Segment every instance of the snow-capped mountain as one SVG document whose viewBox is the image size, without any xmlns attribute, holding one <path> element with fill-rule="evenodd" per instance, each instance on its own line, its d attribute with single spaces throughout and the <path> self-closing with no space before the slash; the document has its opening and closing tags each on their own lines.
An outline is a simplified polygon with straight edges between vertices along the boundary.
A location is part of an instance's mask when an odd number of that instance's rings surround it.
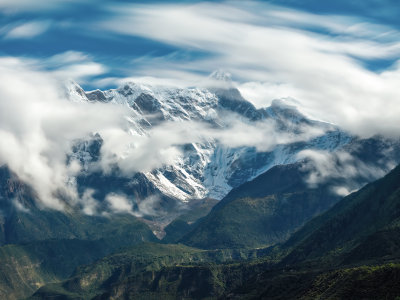
<svg viewBox="0 0 400 300">
<path fill-rule="evenodd" d="M 308 119 L 295 107 L 282 100 L 275 100 L 271 106 L 263 109 L 257 109 L 241 96 L 240 92 L 230 83 L 222 87 L 202 88 L 180 88 L 153 86 L 130 82 L 118 88 L 105 91 L 98 90 L 86 92 L 75 83 L 68 84 L 68 93 L 71 101 L 97 101 L 129 107 L 131 113 L 129 117 L 132 135 L 145 135 L 153 127 L 165 121 L 175 122 L 192 121 L 205 123 L 212 128 L 225 128 L 232 115 L 246 124 L 256 124 L 262 128 L 263 121 L 272 121 L 276 130 L 275 134 L 289 136 L 294 142 L 278 144 L 267 151 L 260 151 L 254 146 L 242 146 L 233 147 L 219 142 L 217 138 L 211 137 L 199 143 L 190 143 L 182 146 L 183 156 L 176 159 L 174 163 L 142 174 L 154 191 L 168 198 L 177 199 L 183 202 L 188 202 L 192 199 L 200 199 L 208 197 L 220 199 L 232 189 L 268 170 L 275 165 L 292 163 L 299 159 L 296 154 L 305 149 L 315 149 L 333 151 L 342 147 L 351 141 L 351 136 L 333 125 Z M 301 130 L 304 126 L 321 131 L 321 134 L 308 138 L 295 139 L 302 134 Z M 75 153 L 83 163 L 88 161 L 91 151 L 81 146 Z M 230 76 L 218 73 L 212 78 L 229 82 Z M 142 188 L 136 187 L 135 195 L 140 198 L 148 197 L 150 192 L 136 192 Z"/>
</svg>

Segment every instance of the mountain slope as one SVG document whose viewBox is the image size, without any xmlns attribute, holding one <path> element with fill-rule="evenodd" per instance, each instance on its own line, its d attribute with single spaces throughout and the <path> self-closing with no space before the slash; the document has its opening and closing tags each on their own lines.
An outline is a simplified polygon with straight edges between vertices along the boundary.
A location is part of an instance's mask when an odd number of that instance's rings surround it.
<svg viewBox="0 0 400 300">
<path fill-rule="evenodd" d="M 383 178 L 367 185 L 360 190 L 344 198 L 328 211 L 309 222 L 280 247 L 275 248 L 275 254 L 283 258 L 275 267 L 263 271 L 251 278 L 241 287 L 234 288 L 230 293 L 239 299 L 254 298 L 283 299 L 308 299 L 312 298 L 333 299 L 396 299 L 400 294 L 398 286 L 399 279 L 400 245 L 399 241 L 400 227 L 400 164 Z M 290 285 L 290 289 L 282 288 Z"/>
<path fill-rule="evenodd" d="M 302 170 L 303 165 L 299 163 L 294 165 L 277 166 L 256 178 L 231 191 L 228 195 L 215 206 L 209 215 L 198 221 L 193 230 L 182 238 L 181 242 L 193 246 L 204 248 L 238 248 L 266 246 L 285 240 L 293 231 L 315 215 L 325 210 L 338 200 L 339 196 L 329 192 L 329 186 L 324 186 L 317 188 L 309 188 L 304 179 L 306 175 Z"/>
<path fill-rule="evenodd" d="M 133 256 L 121 253 L 118 260 L 115 255 L 80 271 L 64 283 L 43 287 L 34 295 L 33 299 L 46 299 L 46 297 L 66 297 L 58 299 L 78 299 L 101 294 L 105 298 L 157 298 L 173 299 L 179 297 L 190 299 L 206 298 L 219 299 L 395 299 L 399 296 L 400 250 L 398 241 L 400 218 L 400 165 L 385 177 L 366 186 L 359 191 L 346 197 L 327 212 L 309 222 L 281 247 L 266 250 L 267 257 L 259 260 L 235 263 L 220 264 L 221 260 L 212 259 L 207 264 L 200 260 L 198 264 L 190 265 L 190 255 L 178 264 L 174 264 L 173 260 L 159 268 L 148 268 L 149 273 L 143 272 L 135 273 L 135 269 L 127 266 L 143 262 L 142 254 Z M 221 253 L 232 253 L 232 250 L 219 250 L 207 251 L 171 245 L 163 245 L 164 254 L 159 256 L 162 260 L 177 253 L 174 247 L 182 247 L 199 254 L 206 255 Z M 122 268 L 127 271 L 120 271 L 114 276 L 102 270 Z M 159 249 L 155 244 L 150 253 Z M 250 254 L 256 250 L 248 250 Z M 91 279 L 86 287 L 87 279 Z M 92 287 L 91 282 L 97 283 Z"/>
<path fill-rule="evenodd" d="M 30 242 L 39 240 L 58 239 L 73 239 L 94 240 L 105 239 L 124 244 L 135 243 L 143 241 L 155 241 L 156 239 L 148 226 L 141 220 L 131 215 L 125 214 L 115 214 L 107 216 L 93 216 L 87 215 L 76 209 L 68 208 L 64 211 L 59 211 L 37 207 L 36 195 L 34 191 L 27 185 L 20 181 L 16 175 L 10 172 L 8 168 L 3 166 L 0 170 L 0 245 L 13 243 L 13 244 Z"/>
<path fill-rule="evenodd" d="M 164 299 L 186 298 L 202 299 L 206 297 L 216 297 L 221 294 L 224 289 L 222 282 L 225 276 L 223 271 L 227 268 L 215 264 L 242 260 L 259 255 L 256 250 L 229 250 L 207 251 L 180 245 L 169 244 L 171 245 L 151 244 L 147 243 L 126 250 L 111 256 L 106 257 L 91 265 L 80 268 L 71 278 L 61 283 L 51 284 L 39 289 L 30 299 L 45 299 L 49 298 L 62 299 Z"/>
<path fill-rule="evenodd" d="M 35 192 L 28 186 L 19 180 L 8 168 L 3 166 L 0 171 L 0 247 L 0 298 L 9 299 L 19 299 L 30 295 L 39 287 L 49 282 L 56 281 L 67 278 L 78 265 L 90 263 L 99 258 L 112 253 L 122 247 L 134 245 L 146 241 L 158 241 L 149 227 L 140 219 L 128 214 L 116 214 L 105 216 L 93 216 L 85 215 L 79 210 L 68 207 L 65 211 L 59 211 L 38 207 Z"/>
<path fill-rule="evenodd" d="M 179 216 L 170 223 L 164 228 L 165 236 L 162 240 L 163 243 L 175 243 L 179 241 L 184 235 L 191 231 L 193 223 L 194 223 L 199 219 L 207 215 L 211 211 L 212 207 L 218 203 L 218 200 L 212 199 L 203 199 L 205 200 L 191 201 L 191 207 L 185 212 Z"/>
<path fill-rule="evenodd" d="M 296 246 L 284 261 L 286 263 L 293 263 L 325 256 L 339 257 L 343 259 L 347 256 L 346 262 L 358 259 L 371 257 L 371 246 L 377 257 L 382 257 L 389 250 L 382 247 L 375 247 L 380 244 L 376 241 L 386 241 L 388 236 L 392 236 L 394 241 L 391 245 L 392 249 L 388 252 L 400 254 L 400 249 L 396 239 L 399 233 L 400 219 L 400 165 L 383 178 L 366 186 L 361 190 L 346 197 L 330 210 L 306 225 L 288 241 L 285 247 Z"/>
<path fill-rule="evenodd" d="M 0 248 L 0 299 L 19 299 L 24 298 L 32 294 L 40 287 L 50 282 L 54 282 L 62 280 L 70 276 L 75 269 L 79 265 L 91 263 L 98 259 L 115 251 L 119 248 L 118 244 L 110 243 L 104 240 L 88 241 L 72 239 L 66 240 L 52 240 L 33 242 L 21 245 L 7 245 Z"/>
<path fill-rule="evenodd" d="M 232 85 L 225 88 L 180 88 L 157 86 L 128 82 L 117 89 L 86 92 L 74 83 L 68 87 L 68 92 L 73 101 L 97 101 L 129 108 L 130 113 L 128 117 L 130 130 L 136 135 L 146 135 L 154 128 L 166 122 L 182 122 L 189 121 L 218 130 L 228 129 L 233 120 L 250 126 L 267 127 L 275 123 L 277 134 L 289 135 L 296 141 L 296 136 L 300 137 L 305 126 L 320 131 L 322 135 L 311 138 L 300 138 L 301 142 L 278 145 L 267 151 L 259 151 L 253 146 L 230 146 L 213 137 L 203 137 L 204 141 L 183 145 L 180 149 L 184 155 L 171 164 L 142 174 L 142 178 L 147 181 L 146 185 L 151 186 L 154 191 L 165 198 L 174 199 L 184 203 L 196 199 L 209 198 L 221 199 L 232 189 L 261 174 L 276 165 L 292 163 L 298 160 L 297 153 L 306 148 L 332 150 L 340 148 L 350 142 L 352 137 L 331 124 L 309 120 L 294 107 L 286 104 L 284 100 L 274 102 L 268 109 L 257 109 L 241 96 L 240 92 Z M 145 198 L 139 187 L 132 181 L 134 190 L 139 200 Z"/>
<path fill-rule="evenodd" d="M 340 151 L 329 154 L 324 153 L 329 161 L 329 167 L 319 170 L 324 163 L 307 158 L 300 162 L 293 164 L 276 166 L 254 179 L 234 189 L 212 209 L 209 215 L 200 220 L 186 229 L 187 233 L 180 241 L 188 245 L 203 248 L 258 247 L 282 242 L 307 221 L 328 209 L 342 197 L 341 189 L 350 190 L 357 189 L 378 177 L 383 166 L 389 165 L 394 161 L 399 161 L 398 153 L 399 145 L 376 138 L 365 140 L 356 140 L 345 146 Z M 394 152 L 382 158 L 380 148 L 392 148 Z M 352 158 L 341 161 L 341 156 Z"/>
</svg>

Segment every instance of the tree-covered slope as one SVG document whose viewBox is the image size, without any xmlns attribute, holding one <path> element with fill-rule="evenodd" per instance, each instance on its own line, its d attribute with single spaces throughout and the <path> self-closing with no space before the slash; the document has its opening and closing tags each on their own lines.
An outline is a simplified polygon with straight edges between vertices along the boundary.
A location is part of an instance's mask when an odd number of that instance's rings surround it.
<svg viewBox="0 0 400 300">
<path fill-rule="evenodd" d="M 34 192 L 30 187 L 22 182 L 5 167 L 0 167 L 0 247 L 0 299 L 12 299 L 25 297 L 30 295 L 39 287 L 47 283 L 67 278 L 78 265 L 90 263 L 103 256 L 108 255 L 123 247 L 130 246 L 147 241 L 159 241 L 149 227 L 141 220 L 129 214 L 113 214 L 102 216 L 87 216 L 79 210 L 66 207 L 64 211 L 45 209 L 39 206 Z"/>
<path fill-rule="evenodd" d="M 93 241 L 89 241 L 71 239 L 67 240 L 53 240 L 33 242 L 21 245 L 7 245 L 0 248 L 0 299 L 19 299 L 24 298 L 30 295 L 46 283 L 58 281 L 66 278 L 71 275 L 75 268 L 80 265 L 90 263 L 118 249 L 118 245 L 103 240 Z"/>
<path fill-rule="evenodd" d="M 400 220 L 400 165 L 383 178 L 372 183 L 343 199 L 327 212 L 311 221 L 295 234 L 291 238 L 284 246 L 284 248 L 294 248 L 285 260 L 285 263 L 293 263 L 323 257 L 339 257 L 349 262 L 352 256 L 354 261 L 364 257 L 379 257 L 391 254 L 400 254 L 400 249 L 398 241 Z M 381 247 L 385 243 L 389 248 Z"/>
<path fill-rule="evenodd" d="M 324 211 L 333 205 L 341 197 L 331 192 L 328 185 L 321 185 L 311 189 L 306 182 L 307 173 L 303 169 L 303 163 L 296 164 L 277 166 L 254 179 L 233 190 L 222 200 L 217 204 L 207 216 L 199 220 L 193 227 L 194 229 L 183 237 L 180 242 L 192 246 L 209 249 L 216 248 L 237 248 L 267 246 L 283 241 L 288 238 L 290 234 L 314 216 Z"/>
<path fill-rule="evenodd" d="M 399 269 L 400 253 L 400 165 L 383 178 L 367 185 L 359 191 L 347 196 L 325 213 L 310 221 L 290 238 L 285 244 L 274 249 L 275 255 L 281 256 L 281 261 L 271 269 L 266 269 L 250 278 L 245 284 L 230 291 L 236 298 L 299 299 L 397 299 L 400 295 L 400 273 Z"/>
<path fill-rule="evenodd" d="M 116 243 L 118 239 L 124 239 L 129 246 L 129 241 L 137 242 L 140 241 L 156 241 L 155 237 L 147 225 L 137 218 L 129 214 L 111 214 L 103 216 L 91 216 L 84 214 L 81 210 L 68 207 L 63 211 L 42 208 L 38 203 L 35 192 L 27 185 L 18 179 L 18 178 L 4 166 L 0 168 L 0 245 L 24 243 L 41 240 L 56 239 L 79 239 L 86 240 L 113 239 Z"/>
<path fill-rule="evenodd" d="M 210 198 L 199 200 L 192 200 L 189 204 L 187 211 L 185 211 L 164 228 L 165 236 L 162 240 L 165 243 L 174 243 L 178 241 L 186 234 L 191 231 L 195 222 L 199 219 L 207 215 L 211 211 L 212 207 L 216 205 L 220 201 Z"/>
<path fill-rule="evenodd" d="M 236 284 L 243 283 L 245 278 L 250 275 L 254 268 L 248 267 L 246 272 L 236 263 L 232 265 L 224 263 L 239 261 L 256 257 L 264 253 L 259 250 L 202 250 L 181 245 L 168 244 L 170 245 L 146 243 L 131 248 L 119 253 L 106 257 L 91 265 L 81 268 L 69 279 L 61 283 L 51 284 L 39 289 L 30 299 L 163 299 L 192 298 L 197 299 L 221 296 L 226 289 L 226 280 L 233 280 Z"/>
<path fill-rule="evenodd" d="M 310 150 L 304 154 L 304 160 L 293 164 L 279 165 L 272 168 L 250 181 L 234 189 L 216 205 L 208 215 L 184 230 L 189 231 L 179 241 L 188 245 L 207 249 L 220 248 L 236 248 L 265 246 L 283 242 L 310 219 L 324 212 L 339 200 L 349 191 L 358 189 L 367 183 L 376 180 L 389 171 L 391 166 L 399 161 L 399 143 L 383 139 L 379 137 L 375 137 L 367 139 L 356 139 L 334 153 Z"/>
<path fill-rule="evenodd" d="M 399 216 L 400 208 L 400 165 L 383 178 L 366 186 L 359 191 L 346 197 L 325 213 L 310 221 L 283 245 L 263 251 L 264 257 L 249 261 L 236 261 L 239 257 L 250 258 L 260 257 L 256 250 L 201 250 L 179 245 L 143 245 L 122 253 L 104 259 L 95 264 L 81 269 L 70 279 L 60 284 L 48 285 L 42 288 L 34 295 L 34 299 L 46 299 L 50 297 L 57 299 L 140 299 L 174 299 L 178 298 L 193 299 L 205 298 L 212 299 L 395 299 L 399 296 L 400 270 Z"/>
</svg>

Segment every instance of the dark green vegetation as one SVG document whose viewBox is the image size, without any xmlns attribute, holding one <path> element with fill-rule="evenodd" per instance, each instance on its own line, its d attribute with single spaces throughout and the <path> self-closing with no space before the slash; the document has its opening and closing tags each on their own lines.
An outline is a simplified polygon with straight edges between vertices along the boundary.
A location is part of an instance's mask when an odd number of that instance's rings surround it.
<svg viewBox="0 0 400 300">
<path fill-rule="evenodd" d="M 299 163 L 291 165 L 277 166 L 263 174 L 233 190 L 212 209 L 211 213 L 194 224 L 193 229 L 179 241 L 185 244 L 206 249 L 225 248 L 239 248 L 269 246 L 285 240 L 298 228 L 314 216 L 326 210 L 338 201 L 339 197 L 331 192 L 329 185 L 322 185 L 317 188 L 310 188 L 304 179 L 308 174 L 303 170 L 303 165 Z"/>
<path fill-rule="evenodd" d="M 350 189 L 358 189 L 367 183 L 377 179 L 376 171 L 383 162 L 389 163 L 383 153 L 382 149 L 390 149 L 390 157 L 398 161 L 400 160 L 399 144 L 377 138 L 354 140 L 344 147 L 343 151 L 353 159 L 344 161 L 338 157 L 333 156 L 329 158 L 338 170 L 346 170 L 346 164 L 353 164 L 356 172 L 351 176 L 340 174 L 323 179 L 316 187 L 309 186 L 306 181 L 310 174 L 318 173 L 313 163 L 306 161 L 293 164 L 276 166 L 254 179 L 234 189 L 211 210 L 210 214 L 193 224 L 179 242 L 192 246 L 206 249 L 225 248 L 262 247 L 284 242 L 294 232 L 312 218 L 332 207 L 340 198 L 331 188 L 345 186 Z M 370 169 L 376 172 L 365 171 Z"/>
<path fill-rule="evenodd" d="M 332 178 L 322 182 L 316 187 L 311 187 L 304 181 L 314 169 L 305 161 L 297 164 L 275 167 L 253 180 L 233 190 L 220 202 L 210 199 L 194 201 L 190 208 L 165 228 L 166 235 L 161 245 L 144 221 L 129 215 L 114 214 L 107 217 L 87 216 L 71 208 L 61 212 L 37 207 L 34 192 L 5 168 L 0 168 L 0 244 L 5 246 L 0 247 L 0 298 L 12 299 L 26 297 L 35 292 L 33 299 L 177 299 L 219 298 L 316 299 L 394 299 L 399 296 L 400 218 L 400 166 L 386 176 L 338 202 L 339 197 L 332 192 L 331 186 L 359 185 L 373 177 Z M 373 163 L 375 150 L 380 144 L 369 140 L 358 142 L 350 152 L 368 164 Z M 107 184 L 119 189 L 121 182 L 105 178 L 100 183 L 91 177 L 79 178 L 89 186 L 99 185 L 98 193 L 106 196 Z M 130 185 L 124 182 L 124 193 L 129 194 Z M 176 245 L 165 243 L 184 243 Z"/>
<path fill-rule="evenodd" d="M 61 283 L 47 285 L 36 292 L 31 299 L 40 299 L 48 297 L 72 299 L 90 299 L 96 297 L 100 299 L 118 298 L 151 299 L 172 299 L 181 297 L 200 298 L 219 295 L 225 290 L 225 282 L 224 265 L 217 265 L 221 263 L 239 261 L 244 259 L 255 258 L 263 252 L 255 250 L 202 250 L 181 245 L 166 245 L 145 243 L 105 258 L 90 266 L 79 268 L 71 278 Z"/>
<path fill-rule="evenodd" d="M 65 211 L 48 210 L 40 208 L 35 201 L 36 197 L 31 188 L 23 183 L 5 167 L 0 167 L 0 245 L 24 243 L 41 240 L 55 239 L 108 240 L 113 243 L 120 243 L 119 240 L 123 239 L 122 245 L 130 244 L 130 241 L 152 241 L 156 240 L 150 229 L 142 222 L 136 218 L 129 215 L 114 215 L 107 217 L 83 215 L 79 210 L 74 210 L 67 207 Z"/>
<path fill-rule="evenodd" d="M 344 198 L 328 211 L 310 221 L 282 245 L 256 253 L 250 250 L 201 250 L 178 245 L 143 245 L 103 259 L 92 265 L 80 269 L 68 280 L 58 284 L 48 285 L 36 292 L 34 299 L 50 298 L 55 299 L 84 299 L 96 297 L 95 299 L 195 299 L 199 298 L 222 299 L 381 299 L 395 299 L 400 296 L 400 165 L 385 177 Z M 258 257 L 254 260 L 231 261 L 238 256 L 244 259 Z"/>
<path fill-rule="evenodd" d="M 84 215 L 78 211 L 68 209 L 64 212 L 52 210 L 39 209 L 35 201 L 35 194 L 29 187 L 20 181 L 3 166 L 0 170 L 0 246 L 0 299 L 13 299 L 29 296 L 39 287 L 46 283 L 67 278 L 77 266 L 90 263 L 123 247 L 137 244 L 146 241 L 157 241 L 149 227 L 141 221 L 131 215 L 115 215 L 107 217 L 96 217 Z"/>
<path fill-rule="evenodd" d="M 298 231 L 283 245 L 275 247 L 272 253 L 279 258 L 279 262 L 271 268 L 266 269 L 249 280 L 241 286 L 228 291 L 239 298 L 255 297 L 275 299 L 394 299 L 400 295 L 400 268 L 399 264 L 400 258 L 400 165 L 385 177 L 364 187 L 359 191 L 346 197 L 325 213 L 313 219 Z"/>
<path fill-rule="evenodd" d="M 104 227 L 98 228 L 105 228 L 105 237 L 96 239 L 87 239 L 83 240 L 74 238 L 45 240 L 19 244 L 11 244 L 0 247 L 0 298 L 12 299 L 30 295 L 39 287 L 45 283 L 59 280 L 67 278 L 74 270 L 77 266 L 90 263 L 97 259 L 110 254 L 120 249 L 121 247 L 133 245 L 145 241 L 155 241 L 157 240 L 148 227 L 143 223 L 136 221 L 135 222 L 129 221 L 130 217 L 122 218 L 122 217 L 105 221 L 112 222 L 113 226 L 106 226 L 103 222 Z M 80 227 L 84 231 L 85 225 L 84 222 Z"/>
<path fill-rule="evenodd" d="M 399 252 L 400 243 L 398 239 L 400 228 L 400 165 L 383 178 L 366 186 L 361 190 L 346 197 L 330 210 L 310 222 L 290 238 L 284 246 L 286 248 L 295 247 L 284 261 L 291 264 L 306 261 L 310 261 L 324 257 L 325 261 L 327 257 L 339 263 L 351 263 L 363 260 L 396 256 Z"/>
<path fill-rule="evenodd" d="M 89 263 L 106 255 L 119 248 L 100 240 L 98 241 L 87 241 L 72 239 L 67 240 L 53 240 L 33 242 L 22 245 L 7 245 L 0 248 L 0 299 L 16 299 L 24 297 L 33 293 L 41 286 L 47 283 L 61 280 L 66 278 L 71 275 L 75 268 L 80 265 Z"/>
<path fill-rule="evenodd" d="M 178 241 L 186 234 L 192 230 L 195 222 L 199 219 L 206 216 L 211 210 L 219 201 L 214 199 L 207 198 L 205 199 L 192 201 L 190 209 L 182 214 L 170 223 L 164 230 L 166 235 L 163 239 L 163 243 L 174 243 Z"/>
<path fill-rule="evenodd" d="M 297 269 L 281 269 L 265 271 L 261 273 L 258 277 L 249 277 L 253 280 L 247 280 L 245 284 L 241 286 L 229 291 L 221 296 L 221 299 L 225 298 L 234 299 L 345 299 L 398 299 L 400 292 L 399 284 L 400 278 L 400 265 L 397 263 L 389 263 L 382 265 L 369 265 L 353 267 L 343 267 L 331 270 L 311 269 L 295 270 Z"/>
</svg>

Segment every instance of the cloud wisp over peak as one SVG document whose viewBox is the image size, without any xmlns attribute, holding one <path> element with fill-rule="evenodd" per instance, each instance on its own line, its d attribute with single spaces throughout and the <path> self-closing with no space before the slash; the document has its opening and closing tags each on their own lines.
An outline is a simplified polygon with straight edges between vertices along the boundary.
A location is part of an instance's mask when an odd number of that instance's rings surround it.
<svg viewBox="0 0 400 300">
<path fill-rule="evenodd" d="M 368 136 L 375 134 L 396 135 L 399 131 L 391 112 L 399 110 L 399 96 L 396 86 L 396 78 L 399 71 L 396 61 L 400 53 L 399 31 L 386 25 L 369 23 L 360 17 L 329 15 L 319 15 L 270 5 L 258 2 L 251 2 L 241 5 L 234 2 L 215 3 L 201 3 L 186 5 L 127 5 L 113 6 L 114 17 L 95 24 L 104 30 L 128 36 L 139 36 L 177 47 L 183 50 L 194 50 L 206 53 L 205 55 L 190 57 L 183 63 L 174 62 L 174 58 L 170 56 L 155 59 L 149 57 L 137 62 L 138 72 L 146 74 L 184 81 L 193 74 L 207 73 L 217 66 L 231 71 L 243 86 L 242 92 L 251 100 L 251 95 L 263 105 L 268 105 L 272 99 L 284 96 L 298 99 L 310 115 L 338 124 L 357 135 Z M 391 69 L 376 71 L 367 68 L 368 62 L 393 61 Z M 266 86 L 270 90 L 263 94 L 254 95 L 254 91 L 263 92 Z M 279 90 L 279 94 L 273 95 L 275 90 Z"/>
</svg>

